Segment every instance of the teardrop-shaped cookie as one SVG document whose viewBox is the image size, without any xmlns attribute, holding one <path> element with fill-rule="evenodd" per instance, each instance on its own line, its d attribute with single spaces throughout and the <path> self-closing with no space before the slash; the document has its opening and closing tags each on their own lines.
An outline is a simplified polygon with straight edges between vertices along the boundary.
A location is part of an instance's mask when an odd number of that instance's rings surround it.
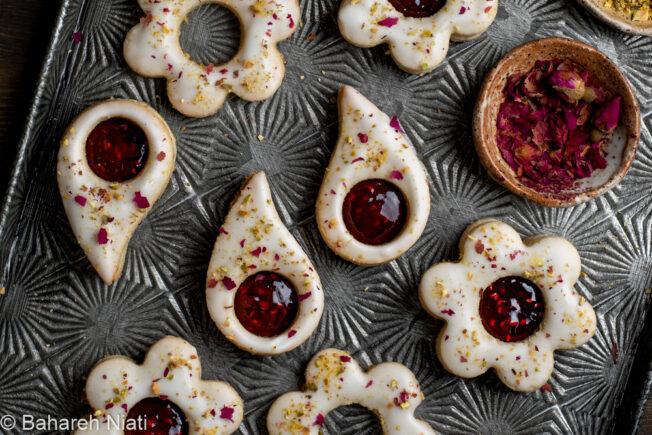
<svg viewBox="0 0 652 435">
<path fill-rule="evenodd" d="M 324 296 L 319 277 L 307 255 L 282 222 L 275 208 L 264 172 L 259 172 L 252 175 L 246 180 L 231 207 L 216 241 L 209 266 L 206 289 L 208 311 L 221 332 L 238 347 L 254 354 L 275 355 L 289 351 L 304 342 L 316 328 L 323 312 Z"/>
<path fill-rule="evenodd" d="M 322 183 L 316 206 L 316 216 L 319 229 L 328 246 L 341 257 L 360 265 L 375 265 L 395 259 L 409 249 L 421 235 L 426 224 L 430 208 L 430 196 L 425 170 L 416 153 L 395 117 L 391 119 L 355 89 L 345 86 L 340 89 L 338 98 L 340 127 L 338 140 Z"/>
<path fill-rule="evenodd" d="M 124 262 L 127 247 L 132 234 L 165 189 L 174 168 L 176 153 L 175 140 L 165 120 L 147 104 L 132 100 L 109 100 L 90 107 L 80 114 L 67 129 L 61 143 L 58 156 L 57 174 L 59 189 L 67 216 L 75 236 L 93 266 L 104 281 L 109 285 L 120 276 Z"/>
</svg>

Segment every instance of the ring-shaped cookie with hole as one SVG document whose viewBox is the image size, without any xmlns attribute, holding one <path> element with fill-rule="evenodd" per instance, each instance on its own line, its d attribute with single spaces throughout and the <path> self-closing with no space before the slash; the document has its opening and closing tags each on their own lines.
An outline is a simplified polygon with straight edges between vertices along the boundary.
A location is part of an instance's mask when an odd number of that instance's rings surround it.
<svg viewBox="0 0 652 435">
<path fill-rule="evenodd" d="M 384 434 L 430 435 L 436 433 L 428 424 L 414 416 L 415 410 L 424 399 L 419 383 L 412 372 L 404 365 L 392 362 L 380 363 L 365 373 L 347 352 L 331 348 L 319 352 L 310 361 L 306 370 L 305 381 L 306 390 L 302 392 L 289 392 L 276 399 L 267 414 L 267 427 L 270 435 L 293 434 L 320 434 L 323 427 L 326 415 L 335 408 L 353 404 L 359 404 L 371 410 L 379 417 Z"/>
<path fill-rule="evenodd" d="M 138 0 L 139 4 L 146 16 L 128 32 L 124 44 L 124 56 L 129 66 L 140 75 L 151 77 L 163 77 L 167 79 L 167 91 L 170 102 L 182 114 L 192 117 L 204 117 L 216 113 L 223 104 L 230 91 L 247 101 L 259 101 L 270 97 L 282 83 L 285 68 L 282 54 L 277 50 L 277 43 L 290 37 L 297 27 L 300 19 L 300 9 L 296 0 L 277 0 L 273 1 L 253 0 L 162 0 L 158 1 Z M 225 64 L 204 66 L 193 60 L 183 50 L 180 44 L 181 24 L 189 12 L 201 5 L 210 3 L 221 5 L 232 11 L 239 18 L 241 31 L 240 46 L 234 57 Z"/>
<path fill-rule="evenodd" d="M 166 122 L 156 111 L 146 104 L 138 101 L 117 99 L 102 102 L 90 107 L 80 114 L 68 127 L 61 141 L 58 155 L 57 174 L 58 185 L 68 219 L 76 238 L 93 266 L 104 281 L 109 285 L 121 275 L 129 240 L 135 230 L 164 191 L 173 172 L 176 155 L 175 140 Z"/>
<path fill-rule="evenodd" d="M 418 239 L 424 231 L 430 209 L 430 192 L 425 170 L 414 149 L 395 116 L 391 119 L 358 91 L 348 86 L 343 86 L 338 95 L 339 124 L 339 138 L 321 185 L 316 205 L 316 217 L 319 230 L 327 245 L 342 258 L 360 265 L 374 265 L 391 261 L 406 252 Z"/>
<path fill-rule="evenodd" d="M 502 382 L 515 391 L 528 392 L 544 386 L 553 371 L 555 349 L 574 349 L 589 341 L 596 329 L 596 316 L 590 304 L 573 289 L 581 270 L 580 256 L 574 246 L 563 238 L 543 235 L 522 239 L 511 226 L 493 219 L 484 219 L 471 224 L 460 239 L 460 261 L 456 263 L 441 263 L 433 266 L 423 275 L 419 289 L 421 303 L 430 314 L 446 322 L 437 340 L 437 355 L 448 372 L 463 377 L 477 377 L 492 367 Z"/>
<path fill-rule="evenodd" d="M 146 429 L 164 433 L 231 434 L 237 430 L 243 418 L 243 403 L 237 392 L 225 382 L 201 379 L 201 364 L 196 350 L 191 344 L 179 338 L 168 336 L 160 340 L 151 347 L 141 365 L 124 356 L 109 356 L 95 365 L 88 376 L 86 384 L 86 396 L 92 408 L 90 419 L 78 422 L 75 434 L 98 434 L 115 435 L 127 433 L 145 433 Z"/>
<path fill-rule="evenodd" d="M 280 219 L 273 202 L 269 185 L 263 171 L 250 176 L 244 183 L 232 204 L 216 240 L 209 266 L 206 287 L 207 308 L 212 318 L 222 333 L 239 348 L 255 354 L 276 355 L 289 351 L 303 343 L 312 333 L 320 322 L 324 306 L 324 295 L 318 274 L 307 255 Z"/>
<path fill-rule="evenodd" d="M 405 71 L 414 74 L 422 74 L 432 70 L 443 61 L 447 54 L 450 40 L 459 41 L 472 39 L 483 33 L 493 21 L 497 12 L 498 0 L 344 0 L 339 10 L 338 23 L 343 37 L 352 44 L 361 47 L 372 47 L 387 42 L 391 54 L 398 66 Z"/>
</svg>

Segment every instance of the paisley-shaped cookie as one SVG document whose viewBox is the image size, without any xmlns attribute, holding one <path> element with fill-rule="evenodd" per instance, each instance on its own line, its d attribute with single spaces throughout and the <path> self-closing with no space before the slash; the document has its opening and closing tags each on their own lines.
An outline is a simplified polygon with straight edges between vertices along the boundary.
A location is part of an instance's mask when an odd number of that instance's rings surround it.
<svg viewBox="0 0 652 435">
<path fill-rule="evenodd" d="M 460 239 L 461 260 L 457 263 L 441 263 L 433 266 L 423 275 L 419 289 L 420 299 L 425 309 L 434 316 L 446 322 L 437 340 L 437 353 L 444 367 L 453 374 L 463 377 L 476 377 L 492 368 L 507 386 L 517 391 L 532 391 L 544 385 L 550 376 L 554 365 L 554 350 L 559 349 L 572 349 L 587 343 L 596 330 L 596 316 L 590 304 L 574 290 L 574 285 L 580 274 L 581 267 L 579 255 L 573 245 L 563 238 L 550 236 L 537 236 L 522 240 L 515 230 L 505 223 L 491 219 L 484 219 L 470 225 Z"/>
<path fill-rule="evenodd" d="M 384 434 L 431 435 L 436 434 L 428 424 L 414 416 L 414 412 L 424 398 L 419 383 L 411 371 L 402 364 L 388 362 L 372 367 L 368 372 L 363 372 L 356 361 L 351 358 L 348 352 L 335 349 L 326 349 L 316 354 L 309 363 L 306 372 L 306 391 L 285 393 L 272 404 L 267 416 L 267 427 L 270 435 L 293 434 L 317 434 L 321 433 L 326 415 L 336 407 L 354 404 L 359 404 L 378 414 Z"/>
<path fill-rule="evenodd" d="M 316 217 L 319 229 L 328 246 L 341 257 L 360 265 L 373 265 L 383 263 L 398 257 L 410 248 L 422 234 L 426 224 L 430 208 L 430 195 L 425 170 L 408 138 L 404 134 L 396 117 L 390 118 L 355 89 L 345 86 L 340 89 L 338 101 L 340 124 L 339 137 L 321 186 L 316 206 Z"/>
<path fill-rule="evenodd" d="M 168 336 L 160 340 L 151 347 L 143 363 L 139 365 L 128 358 L 120 356 L 111 356 L 101 361 L 91 370 L 86 383 L 86 396 L 92 408 L 91 419 L 79 421 L 75 435 L 90 434 L 116 435 L 127 433 L 139 433 L 230 434 L 237 430 L 243 417 L 243 403 L 236 391 L 227 383 L 211 380 L 202 380 L 200 362 L 195 348 L 183 339 Z"/>
<path fill-rule="evenodd" d="M 109 285 L 120 276 L 124 262 L 128 243 L 134 231 L 164 191 L 174 168 L 176 153 L 175 139 L 164 119 L 147 104 L 132 100 L 109 100 L 90 107 L 78 116 L 66 130 L 59 149 L 57 169 L 57 179 L 65 210 L 75 236 L 93 266 L 104 281 Z"/>
<path fill-rule="evenodd" d="M 304 342 L 316 328 L 323 312 L 324 296 L 318 274 L 306 254 L 282 222 L 275 208 L 264 172 L 260 172 L 250 176 L 245 182 L 233 203 L 214 246 L 207 277 L 206 292 L 208 311 L 221 332 L 239 348 L 256 354 L 275 355 L 289 351 Z"/>
</svg>

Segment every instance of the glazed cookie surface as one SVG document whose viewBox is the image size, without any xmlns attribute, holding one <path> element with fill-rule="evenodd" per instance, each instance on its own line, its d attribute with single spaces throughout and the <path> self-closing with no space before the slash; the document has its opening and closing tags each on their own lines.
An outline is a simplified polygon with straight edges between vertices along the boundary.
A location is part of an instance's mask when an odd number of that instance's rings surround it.
<svg viewBox="0 0 652 435">
<path fill-rule="evenodd" d="M 271 193 L 264 172 L 258 172 L 248 178 L 237 195 L 222 226 L 214 247 L 209 267 L 206 286 L 206 299 L 209 313 L 221 332 L 239 348 L 255 354 L 275 355 L 289 351 L 304 342 L 312 333 L 319 323 L 324 308 L 324 296 L 318 274 L 306 254 L 282 222 L 273 204 Z"/>
<path fill-rule="evenodd" d="M 430 195 L 425 170 L 409 140 L 404 135 L 396 117 L 391 119 L 355 89 L 345 86 L 340 90 L 338 99 L 340 126 L 339 137 L 321 186 L 316 205 L 316 218 L 321 235 L 332 250 L 345 259 L 360 265 L 373 265 L 383 263 L 398 257 L 410 248 L 422 234 L 426 224 L 430 208 Z"/>
<path fill-rule="evenodd" d="M 296 0 L 278 0 L 270 3 L 257 0 L 164 0 L 153 2 L 149 0 L 139 0 L 139 5 L 146 15 L 127 35 L 124 45 L 124 56 L 130 67 L 139 74 L 150 77 L 163 77 L 167 79 L 167 91 L 171 104 L 185 116 L 202 117 L 218 112 L 230 91 L 247 101 L 258 101 L 270 97 L 281 84 L 284 74 L 284 60 L 276 45 L 280 41 L 289 38 L 296 29 L 300 19 L 300 9 Z M 241 31 L 240 46 L 234 58 L 224 64 L 204 66 L 192 60 L 183 50 L 179 41 L 181 25 L 188 13 L 200 5 L 211 3 L 226 7 L 239 18 Z"/>
<path fill-rule="evenodd" d="M 339 28 L 344 38 L 354 45 L 362 47 L 371 47 L 384 43 L 388 44 L 392 56 L 399 67 L 407 72 L 419 74 L 431 71 L 442 62 L 447 53 L 450 39 L 457 40 L 467 40 L 477 37 L 487 29 L 496 16 L 499 0 L 425 0 L 421 2 L 413 0 L 344 0 L 339 10 L 338 19 Z"/>
<path fill-rule="evenodd" d="M 124 262 L 128 243 L 133 233 L 165 189 L 173 171 L 176 154 L 175 140 L 167 124 L 157 112 L 145 103 L 132 100 L 109 100 L 90 107 L 78 116 L 67 129 L 61 143 L 58 154 L 57 177 L 60 193 L 68 219 L 76 238 L 93 266 L 104 281 L 109 285 L 120 276 Z M 112 152 L 119 144 L 121 140 L 124 149 Z M 134 155 L 132 160 L 125 160 L 124 155 Z"/>
<path fill-rule="evenodd" d="M 475 377 L 493 368 L 501 380 L 513 390 L 527 392 L 544 386 L 553 370 L 555 349 L 575 349 L 589 341 L 596 329 L 596 317 L 592 306 L 572 288 L 580 274 L 581 267 L 579 255 L 573 245 L 563 238 L 550 236 L 537 236 L 523 240 L 510 225 L 492 219 L 484 219 L 471 224 L 462 236 L 460 243 L 460 261 L 456 263 L 440 263 L 430 268 L 422 278 L 419 289 L 421 303 L 429 313 L 446 322 L 437 340 L 437 352 L 440 360 L 448 371 L 460 377 Z"/>
<path fill-rule="evenodd" d="M 270 434 L 317 434 L 321 433 L 326 415 L 335 408 L 356 403 L 370 409 L 378 415 L 384 433 L 391 434 L 426 435 L 436 433 L 428 424 L 414 416 L 414 412 L 424 398 L 418 382 L 412 372 L 402 364 L 390 362 L 379 364 L 366 372 L 362 371 L 357 362 L 350 357 L 349 353 L 335 349 L 326 349 L 316 354 L 309 363 L 306 372 L 306 391 L 286 393 L 275 400 L 267 414 L 267 427 Z"/>
<path fill-rule="evenodd" d="M 145 429 L 139 425 L 146 420 L 150 429 L 164 431 L 166 424 L 182 429 L 187 433 L 212 434 L 230 434 L 237 430 L 243 417 L 243 403 L 236 391 L 229 385 L 220 381 L 202 380 L 200 362 L 195 348 L 183 339 L 168 336 L 160 340 L 150 348 L 143 363 L 139 365 L 126 357 L 116 356 L 109 357 L 98 363 L 89 374 L 86 386 L 86 396 L 92 408 L 92 416 L 87 428 L 77 430 L 75 434 L 124 434 L 126 429 Z M 152 416 L 159 412 L 160 420 Z"/>
</svg>

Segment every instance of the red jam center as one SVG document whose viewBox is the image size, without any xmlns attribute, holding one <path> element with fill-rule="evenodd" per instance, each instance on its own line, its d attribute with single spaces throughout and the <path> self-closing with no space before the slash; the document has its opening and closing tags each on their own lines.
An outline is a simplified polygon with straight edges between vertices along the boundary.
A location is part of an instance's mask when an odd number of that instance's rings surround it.
<svg viewBox="0 0 652 435">
<path fill-rule="evenodd" d="M 86 152 L 87 160 L 94 173 L 104 180 L 115 182 L 123 182 L 133 178 L 141 171 L 147 160 L 149 148 L 147 138 L 142 129 L 130 120 L 119 118 L 111 118 L 98 124 L 91 132 L 86 141 Z"/>
<path fill-rule="evenodd" d="M 177 405 L 169 401 L 158 398 L 147 398 L 138 402 L 129 410 L 125 424 L 125 435 L 175 435 L 188 434 L 188 424 L 184 413 Z"/>
<path fill-rule="evenodd" d="M 343 206 L 343 220 L 348 230 L 356 240 L 369 245 L 378 245 L 387 243 L 394 239 L 403 229 L 407 214 L 407 204 L 401 191 L 392 183 L 379 179 L 369 179 L 356 184 L 346 195 Z"/>
<path fill-rule="evenodd" d="M 535 332 L 539 326 L 544 316 L 544 305 L 542 293 L 536 284 L 524 278 L 516 276 L 502 277 L 495 281 L 482 292 L 480 304 L 480 315 L 485 329 L 494 337 L 505 342 L 513 342 L 523 340 Z"/>
<path fill-rule="evenodd" d="M 273 272 L 260 272 L 247 278 L 239 287 L 235 296 L 234 308 L 237 317 L 246 330 L 259 336 L 268 337 L 276 336 L 288 329 L 295 319 L 298 308 L 298 297 L 291 282 L 285 278 Z"/>
<path fill-rule="evenodd" d="M 442 8 L 446 2 L 446 0 L 389 0 L 396 10 L 405 16 L 419 18 L 432 16 Z"/>
</svg>

